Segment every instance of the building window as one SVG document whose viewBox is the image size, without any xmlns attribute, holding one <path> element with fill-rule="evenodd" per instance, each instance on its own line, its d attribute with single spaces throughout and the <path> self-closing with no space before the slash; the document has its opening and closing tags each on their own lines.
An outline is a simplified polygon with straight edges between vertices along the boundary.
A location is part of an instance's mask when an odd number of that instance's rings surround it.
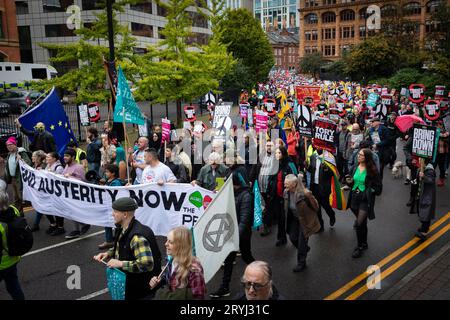
<svg viewBox="0 0 450 320">
<path fill-rule="evenodd" d="M 202 33 L 195 33 L 195 31 L 192 35 L 187 38 L 187 44 L 189 45 L 194 44 L 203 45 L 207 45 L 209 39 L 209 35 Z"/>
<path fill-rule="evenodd" d="M 361 20 L 365 20 L 368 16 L 367 11 L 367 7 L 363 7 L 365 8 L 359 10 L 359 19 Z"/>
<path fill-rule="evenodd" d="M 0 39 L 4 39 L 5 37 L 3 23 L 3 13 L 4 12 L 0 11 Z"/>
<path fill-rule="evenodd" d="M 157 6 L 157 15 L 160 16 L 166 17 L 167 15 L 167 9 L 165 7 L 161 6 L 158 3 Z"/>
<path fill-rule="evenodd" d="M 323 14 L 322 15 L 322 22 L 325 23 L 331 23 L 336 22 L 336 17 L 335 13 L 331 12 L 327 12 Z"/>
<path fill-rule="evenodd" d="M 161 31 L 165 29 L 161 27 L 158 27 L 158 33 L 159 39 L 165 39 L 165 37 L 162 33 Z"/>
<path fill-rule="evenodd" d="M 364 26 L 360 26 L 359 29 L 359 37 L 361 38 L 365 38 L 366 36 L 366 27 Z"/>
<path fill-rule="evenodd" d="M 131 31 L 133 35 L 137 36 L 153 38 L 153 26 L 142 24 L 132 22 L 131 25 Z"/>
<path fill-rule="evenodd" d="M 323 50 L 324 56 L 335 56 L 336 51 L 335 50 L 335 46 L 333 45 L 327 45 L 322 48 L 324 48 Z"/>
<path fill-rule="evenodd" d="M 32 43 L 30 30 L 30 26 L 18 26 L 19 39 L 20 51 L 21 62 L 24 63 L 33 63 Z"/>
<path fill-rule="evenodd" d="M 425 27 L 426 33 L 435 32 L 442 32 L 444 31 L 440 23 L 432 21 L 426 21 Z"/>
<path fill-rule="evenodd" d="M 194 28 L 195 27 L 204 28 L 208 28 L 208 22 L 206 18 L 202 15 L 196 12 L 188 12 L 189 15 L 193 23 Z"/>
<path fill-rule="evenodd" d="M 323 5 L 332 5 L 336 4 L 336 0 L 323 0 Z"/>
<path fill-rule="evenodd" d="M 318 30 L 312 30 L 312 40 L 318 40 Z"/>
<path fill-rule="evenodd" d="M 444 1 L 442 0 L 430 0 L 426 5 L 426 11 L 427 13 L 431 13 L 436 12 L 438 8 Z"/>
<path fill-rule="evenodd" d="M 43 0 L 43 10 L 45 13 L 54 12 L 65 12 L 69 6 L 73 5 L 75 1 L 71 0 Z"/>
<path fill-rule="evenodd" d="M 403 7 L 404 11 L 404 14 L 407 15 L 420 15 L 421 13 L 421 7 L 419 3 L 415 2 L 412 2 L 407 4 Z"/>
<path fill-rule="evenodd" d="M 334 28 L 329 28 L 327 29 L 322 29 L 322 39 L 327 40 L 331 39 L 335 39 L 336 37 L 336 29 Z"/>
<path fill-rule="evenodd" d="M 82 6 L 83 10 L 101 10 L 105 8 L 105 1 L 99 0 L 82 0 Z"/>
<path fill-rule="evenodd" d="M 15 2 L 16 6 L 16 14 L 18 15 L 29 14 L 28 2 L 24 1 L 17 1 Z"/>
<path fill-rule="evenodd" d="M 341 21 L 351 21 L 355 20 L 355 12 L 352 10 L 343 10 L 340 14 Z"/>
<path fill-rule="evenodd" d="M 341 27 L 340 30 L 340 38 L 343 39 L 354 38 L 354 27 L 352 26 L 350 27 Z"/>
<path fill-rule="evenodd" d="M 76 36 L 73 30 L 68 29 L 66 24 L 54 24 L 50 25 L 46 25 L 45 28 L 45 36 L 48 37 L 69 37 Z"/>
<path fill-rule="evenodd" d="M 135 47 L 133 49 L 133 53 L 139 55 L 143 55 L 147 53 L 149 51 L 145 48 L 141 48 Z"/>
<path fill-rule="evenodd" d="M 318 6 L 320 4 L 315 0 L 305 0 L 305 6 L 306 8 Z M 274 4 L 273 6 L 275 6 Z"/>
<path fill-rule="evenodd" d="M 304 19 L 306 24 L 317 24 L 318 22 L 318 17 L 315 13 L 311 13 L 307 15 L 305 15 Z"/>
<path fill-rule="evenodd" d="M 308 41 L 317 41 L 318 39 L 318 31 L 316 30 L 312 30 L 310 31 L 306 31 L 305 34 L 305 40 Z"/>
<path fill-rule="evenodd" d="M 392 17 L 397 15 L 397 6 L 390 4 L 386 5 L 381 8 L 381 17 Z"/>
<path fill-rule="evenodd" d="M 152 3 L 151 1 L 147 1 L 147 2 L 135 4 L 131 4 L 130 7 L 131 10 L 137 11 L 149 14 L 152 14 Z"/>
</svg>

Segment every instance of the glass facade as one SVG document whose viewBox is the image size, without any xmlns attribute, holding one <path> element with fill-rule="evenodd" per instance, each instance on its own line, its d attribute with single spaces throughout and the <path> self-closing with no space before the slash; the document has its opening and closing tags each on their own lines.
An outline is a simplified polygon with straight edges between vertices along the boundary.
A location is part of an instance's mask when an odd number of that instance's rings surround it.
<svg viewBox="0 0 450 320">
<path fill-rule="evenodd" d="M 299 2 L 294 0 L 254 0 L 254 12 L 255 18 L 261 22 L 263 29 L 266 29 L 268 23 L 276 29 L 282 29 L 284 23 L 288 30 L 298 29 L 299 25 L 299 17 L 298 8 Z"/>
</svg>

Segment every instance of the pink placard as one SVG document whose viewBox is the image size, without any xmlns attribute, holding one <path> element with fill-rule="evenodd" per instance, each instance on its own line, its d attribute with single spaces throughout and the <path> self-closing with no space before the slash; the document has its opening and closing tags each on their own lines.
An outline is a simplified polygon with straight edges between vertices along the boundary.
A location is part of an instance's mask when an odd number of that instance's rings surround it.
<svg viewBox="0 0 450 320">
<path fill-rule="evenodd" d="M 267 113 L 257 110 L 256 113 L 256 123 L 255 128 L 257 133 L 259 133 L 261 131 L 267 131 L 268 127 L 268 117 Z"/>
<path fill-rule="evenodd" d="M 170 133 L 171 125 L 170 120 L 166 119 L 162 119 L 162 143 L 167 142 L 165 141 L 169 142 L 170 140 Z"/>
</svg>

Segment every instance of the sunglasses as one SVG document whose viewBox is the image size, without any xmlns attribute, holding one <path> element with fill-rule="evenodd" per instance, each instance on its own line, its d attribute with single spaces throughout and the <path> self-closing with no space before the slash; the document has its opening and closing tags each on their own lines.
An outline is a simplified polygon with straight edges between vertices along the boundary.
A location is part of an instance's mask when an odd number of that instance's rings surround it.
<svg viewBox="0 0 450 320">
<path fill-rule="evenodd" d="M 255 291 L 256 291 L 260 290 L 268 285 L 270 281 L 265 284 L 261 284 L 252 282 L 245 281 L 241 281 L 241 283 L 246 290 L 249 290 L 252 286 Z"/>
</svg>

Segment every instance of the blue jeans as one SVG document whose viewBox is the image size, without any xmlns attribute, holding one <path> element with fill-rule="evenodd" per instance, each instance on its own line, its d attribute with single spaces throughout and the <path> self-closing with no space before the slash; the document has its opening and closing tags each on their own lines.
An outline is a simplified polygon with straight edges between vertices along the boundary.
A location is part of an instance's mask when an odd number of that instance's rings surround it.
<svg viewBox="0 0 450 320">
<path fill-rule="evenodd" d="M 20 286 L 17 275 L 17 264 L 14 265 L 4 270 L 0 270 L 0 283 L 3 279 L 5 282 L 7 291 L 11 296 L 13 300 L 25 300 L 24 294 Z"/>
<path fill-rule="evenodd" d="M 43 215 L 42 213 L 36 212 L 36 214 L 35 219 L 33 224 L 36 226 L 39 226 L 41 220 Z"/>
<path fill-rule="evenodd" d="M 113 230 L 113 229 L 109 227 L 105 227 L 105 238 L 106 242 L 112 243 L 113 241 L 114 243 Z"/>
<path fill-rule="evenodd" d="M 97 174 L 100 174 L 100 163 L 88 163 L 88 169 L 89 171 L 93 170 L 97 172 Z"/>
</svg>

